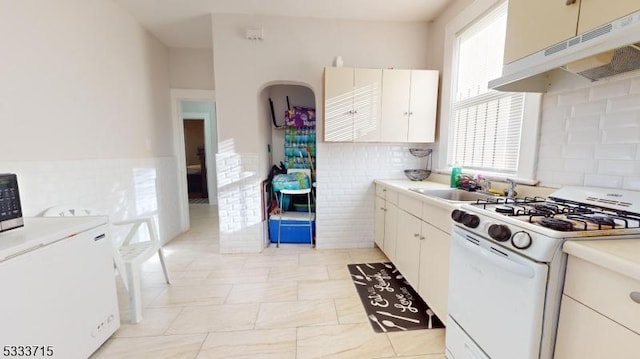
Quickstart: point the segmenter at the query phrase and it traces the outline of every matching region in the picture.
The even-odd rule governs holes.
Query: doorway
[[[184,118],[183,123],[184,135],[187,183],[189,204],[209,204],[208,194],[207,172],[205,146],[204,119],[190,119]]]
[[[217,204],[217,179],[215,158],[218,151],[216,109],[213,91],[203,90],[193,90],[171,89],[172,102],[174,142],[174,155],[176,159],[177,181],[177,187],[179,191],[179,210],[181,231],[186,231],[190,229],[190,217],[189,200],[191,192],[193,198],[195,193],[199,193],[200,201],[205,205],[213,206]],[[191,158],[188,162],[187,158],[195,151],[187,149],[187,142],[185,130],[191,131],[184,126],[190,127],[190,122],[199,122],[202,126],[203,139],[203,143],[196,145],[195,154],[197,161]],[[197,191],[190,190],[189,185],[190,177],[192,182],[197,181],[198,176],[190,176],[188,172],[193,174],[199,170],[200,174],[199,179],[200,185]],[[203,147],[200,151],[200,156],[198,156],[198,147]],[[207,191],[203,196],[203,189]]]

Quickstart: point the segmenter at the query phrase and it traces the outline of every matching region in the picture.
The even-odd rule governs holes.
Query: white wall
[[[270,141],[270,115],[262,89],[274,83],[298,84],[308,86],[315,94],[319,121],[318,128],[322,130],[323,68],[330,65],[336,55],[341,55],[345,66],[380,68],[428,68],[428,24],[421,23],[367,22],[224,14],[213,15],[212,22],[216,97],[218,116],[220,145],[231,151],[223,159],[238,162],[238,171],[228,173],[229,178],[242,178],[243,190],[259,192],[260,182],[266,177],[268,168],[267,145]],[[383,158],[372,156],[354,157],[350,154],[368,152],[370,146],[362,144],[330,144],[319,142],[317,149],[318,173],[317,239],[318,247],[359,247],[373,246],[373,174],[360,170],[361,166],[377,169],[375,177],[399,178],[404,174],[397,168],[413,168],[422,164],[412,158],[405,164],[406,156],[394,157],[395,167],[385,167],[396,153],[394,145],[380,145],[374,152]],[[231,195],[228,203],[224,203],[225,190],[220,188],[219,200],[221,231],[221,249],[225,246],[222,242],[235,241],[238,248],[259,248],[262,233],[261,224],[252,219],[243,227],[235,226],[234,218],[256,218],[254,212],[260,208],[234,208]],[[332,231],[333,222],[325,216],[329,213],[340,215],[345,223],[353,218],[349,232]],[[244,38],[246,27],[263,27],[264,41],[251,41]],[[349,186],[350,196],[340,196],[346,191],[342,179],[366,173],[366,179]],[[340,169],[341,179],[331,177],[331,168]],[[229,184],[227,189],[235,193],[242,190],[237,186]],[[342,197],[346,198],[334,207],[331,200]],[[218,183],[230,182],[219,172]],[[365,213],[367,220],[358,220]],[[223,228],[227,228],[229,235],[225,235]],[[238,177],[232,173],[245,173]],[[344,228],[342,220],[337,226]]]
[[[213,58],[213,54],[211,49],[179,48],[169,48],[170,79],[171,88],[184,89],[214,90]]]
[[[447,24],[463,10],[476,0],[456,0],[450,2],[441,14],[433,21],[429,25],[429,36],[428,40],[429,44],[429,66],[433,69],[443,71],[445,31]]]
[[[67,200],[108,211],[115,217],[141,214],[149,211],[158,216],[165,241],[176,234],[174,223],[175,213],[165,203],[175,202],[175,173],[166,169],[174,165],[169,94],[169,72],[168,49],[138,24],[126,11],[110,0],[61,0],[57,1],[0,1],[0,47],[2,51],[0,66],[0,114],[4,136],[0,144],[0,169],[18,173],[24,214],[32,217],[47,207]],[[145,192],[144,202],[157,204],[152,206],[141,205],[140,190]]]

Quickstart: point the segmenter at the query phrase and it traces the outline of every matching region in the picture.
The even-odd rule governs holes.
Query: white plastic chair
[[[281,231],[282,227],[309,227],[309,232],[310,244],[313,248],[313,222],[315,219],[315,215],[311,209],[311,198],[312,188],[307,188],[306,189],[290,190],[284,189],[280,190],[280,199],[278,204],[279,208],[279,219],[278,226],[277,243],[276,247],[279,247],[281,240]],[[307,194],[307,206],[308,222],[304,224],[284,224],[283,217],[284,210],[282,206],[284,195],[300,195],[303,194]],[[312,186],[311,181],[311,174],[310,169],[290,169],[286,172],[289,173],[302,172],[309,178],[310,186]]]
[[[166,266],[161,245],[153,218],[149,217],[141,217],[134,219],[110,222],[113,227],[120,226],[128,227],[128,231],[124,240],[119,245],[117,240],[113,240],[114,246],[114,253],[113,258],[115,267],[122,278],[129,297],[131,311],[130,322],[135,323],[139,323],[142,319],[142,302],[140,277],[141,271],[141,265],[156,253],[158,254],[167,284],[171,284]],[[58,216],[62,217],[67,216],[84,216],[99,215],[91,210],[80,207],[66,206],[62,205],[49,208],[45,211],[44,215],[49,217]],[[145,241],[133,241],[140,229],[142,225],[146,225],[149,239]]]

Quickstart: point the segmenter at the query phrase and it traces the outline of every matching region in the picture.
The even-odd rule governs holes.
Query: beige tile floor
[[[136,325],[127,324],[128,306],[123,286],[119,283],[118,290],[122,321],[121,328],[91,357],[96,359],[111,358],[276,358],[407,358],[444,359],[444,329],[421,330],[387,333],[375,333],[369,323],[346,268],[346,264],[387,260],[378,249],[317,250],[305,245],[290,244],[267,248],[262,254],[234,255],[219,255],[216,207],[205,205],[190,205],[191,230],[168,243],[165,249],[172,285],[166,285],[158,262],[152,259],[144,265],[143,287],[144,307],[142,322]]]

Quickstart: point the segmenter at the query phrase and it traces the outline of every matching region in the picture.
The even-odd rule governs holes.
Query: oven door
[[[453,320],[480,349],[491,359],[534,359],[539,357],[548,266],[523,257],[480,237],[473,235],[462,228],[454,225],[450,258],[449,305],[449,320]],[[447,343],[447,348],[456,359],[469,357],[468,353],[459,353]]]

